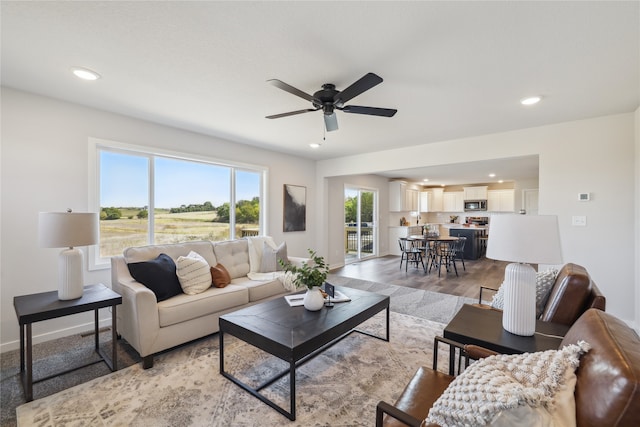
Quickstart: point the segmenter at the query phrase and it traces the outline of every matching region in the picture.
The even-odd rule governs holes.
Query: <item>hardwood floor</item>
[[[418,269],[410,264],[406,273],[404,263],[400,270],[400,256],[389,255],[383,257],[364,260],[349,264],[331,271],[332,274],[390,284],[473,298],[478,298],[481,286],[498,288],[503,281],[505,266],[509,263],[482,258],[472,261],[465,260],[466,270],[463,270],[461,262],[457,261],[458,269],[458,278],[453,270],[449,273],[443,268],[439,278],[437,271],[432,270],[429,274],[424,273],[421,265]]]

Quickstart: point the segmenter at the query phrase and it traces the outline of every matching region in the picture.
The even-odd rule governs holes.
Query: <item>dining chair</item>
[[[466,237],[459,237],[457,240],[437,242],[436,247],[436,262],[438,269],[438,276],[441,277],[441,267],[444,265],[448,273],[450,270],[450,266],[452,265],[457,277],[458,275],[456,260],[462,260],[464,270],[466,271],[466,267],[464,264],[464,246],[466,242]]]
[[[422,249],[413,245],[414,241],[405,237],[402,237],[398,239],[401,253],[401,258],[400,269],[404,261],[405,265],[405,271],[409,270],[408,269],[408,264],[411,263],[415,264],[416,269],[420,263],[425,271],[425,265],[424,265],[422,253],[423,253]]]

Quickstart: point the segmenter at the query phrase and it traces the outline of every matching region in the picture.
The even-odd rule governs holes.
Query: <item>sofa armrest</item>
[[[480,286],[480,290],[478,304],[483,304],[482,300],[482,296],[483,290],[489,290],[487,291],[497,292],[498,290],[498,289],[482,286]]]
[[[122,296],[122,305],[117,308],[118,331],[139,353],[143,357],[153,353],[151,349],[159,331],[159,316],[156,296],[150,289],[135,280],[130,274],[124,256],[116,256],[111,258],[112,274],[112,289]]]
[[[478,360],[479,359],[499,354],[496,352],[477,345],[467,344],[469,345],[464,345],[464,350],[470,359]]]
[[[388,403],[380,400],[376,408],[376,427],[382,427],[384,415],[386,414],[394,418],[411,427],[415,427],[434,426],[433,424],[425,424],[423,420],[419,420],[403,411]]]

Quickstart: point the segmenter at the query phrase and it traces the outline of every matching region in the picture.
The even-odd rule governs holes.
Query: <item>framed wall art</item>
[[[306,187],[287,184],[284,184],[284,189],[283,228],[283,232],[302,231],[306,231]]]

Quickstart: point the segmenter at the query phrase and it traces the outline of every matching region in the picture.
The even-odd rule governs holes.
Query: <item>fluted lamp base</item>
[[[522,336],[531,336],[535,334],[536,318],[536,271],[530,264],[522,263],[511,263],[505,268],[504,293],[503,320],[503,328],[507,331],[514,334]]]
[[[84,285],[83,270],[83,256],[82,251],[76,248],[68,248],[61,251],[58,258],[58,300],[70,300],[82,297]]]

